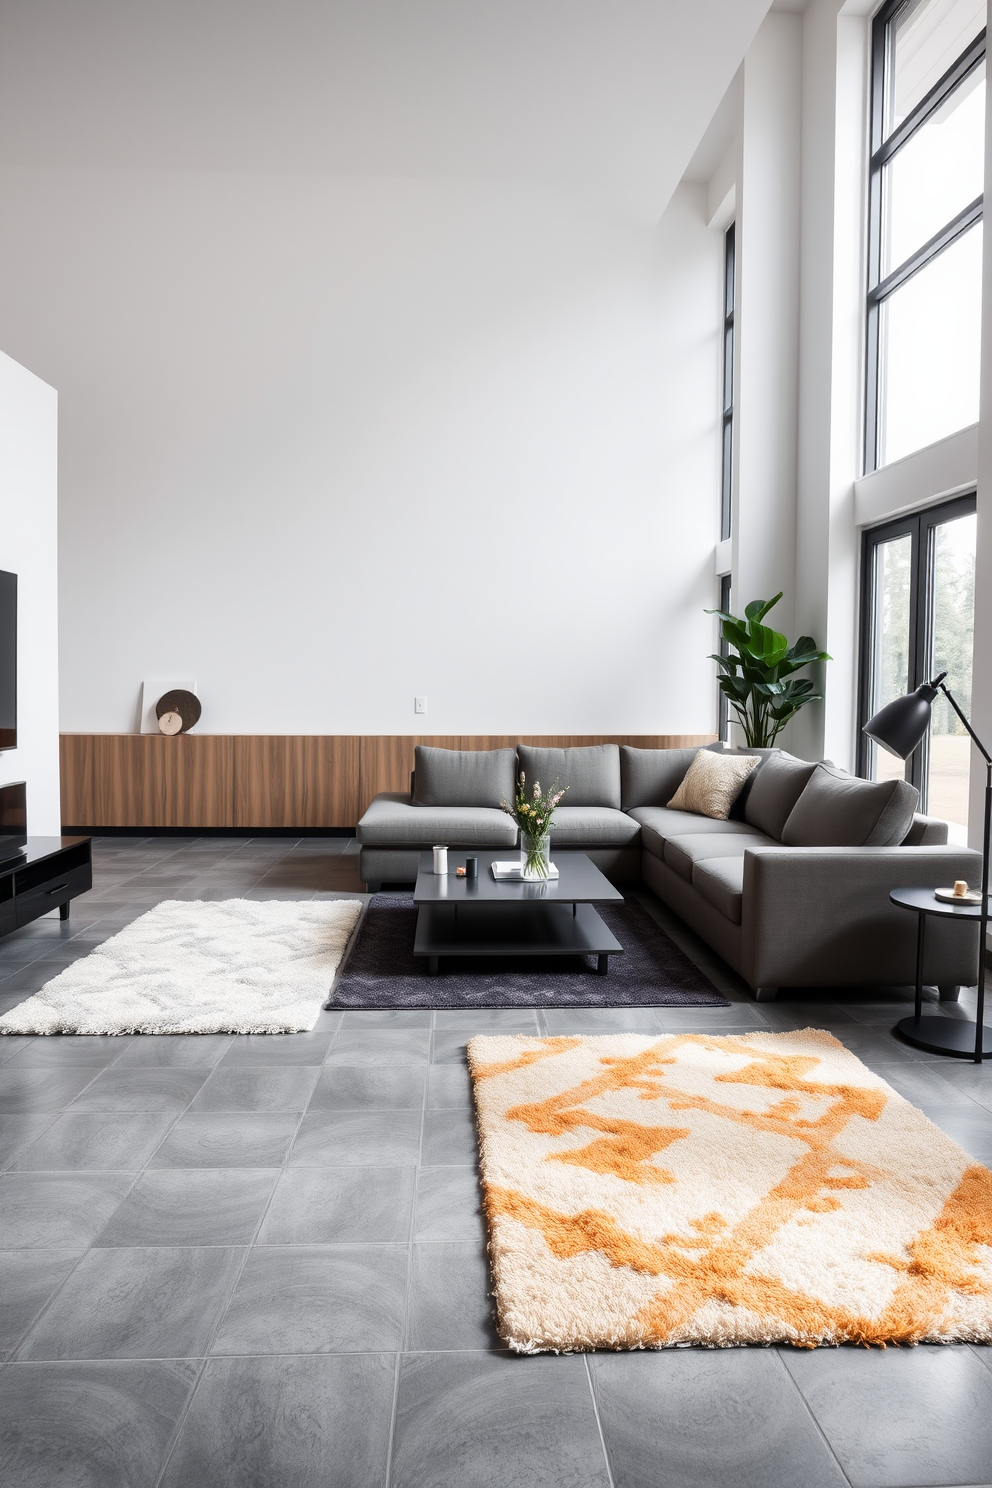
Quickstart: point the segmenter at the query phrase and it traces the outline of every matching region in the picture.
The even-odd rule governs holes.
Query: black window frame
[[[723,334],[723,390],[720,524],[720,541],[726,541],[732,534],[733,463],[735,304],[736,242],[735,222],[731,222],[724,235],[724,311]]]
[[[934,529],[945,522],[973,514],[976,510],[976,492],[972,491],[865,529],[862,535],[858,706],[857,775],[868,777],[871,744],[862,731],[872,708],[873,617],[875,594],[875,550],[886,542],[904,535],[912,536],[908,666],[910,691],[928,680],[933,668],[930,650]],[[925,813],[927,805],[929,732],[907,762],[906,778],[920,791],[920,810]]]
[[[892,56],[891,25],[910,0],[887,0],[872,22],[869,185],[868,200],[868,279],[866,311],[864,466],[865,474],[878,469],[881,307],[890,296],[983,218],[983,196],[977,197],[902,263],[881,278],[883,235],[883,176],[885,166],[982,62],[986,54],[986,28],[981,31],[900,125],[885,137],[886,91]]]
[[[718,739],[729,743],[730,713],[730,700],[718,683]],[[718,603],[720,610],[729,613],[732,595],[732,576],[726,573],[719,578],[719,596]],[[721,621],[721,633],[718,648],[719,656],[729,656],[729,643],[723,638]],[[718,669],[718,679],[721,674]]]

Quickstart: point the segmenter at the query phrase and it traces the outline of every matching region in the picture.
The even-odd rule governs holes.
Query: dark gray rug
[[[593,958],[468,958],[443,960],[440,976],[429,976],[425,961],[414,961],[413,950],[417,912],[410,897],[378,895],[372,899],[353,950],[327,1005],[332,1008],[370,1009],[383,1008],[701,1006],[731,1005],[636,901],[601,908],[599,913],[625,949],[624,954],[611,957],[609,975],[598,976]]]

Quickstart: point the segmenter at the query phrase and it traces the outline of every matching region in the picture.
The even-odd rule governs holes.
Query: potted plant
[[[515,820],[520,833],[521,871],[523,879],[546,880],[550,875],[550,830],[554,812],[568,787],[559,787],[557,780],[548,791],[542,793],[539,781],[535,781],[529,793],[526,786],[525,772],[520,771],[513,802],[501,801],[501,808]]]
[[[783,595],[781,591],[769,600],[754,600],[746,606],[744,620],[718,609],[705,611],[720,617],[721,636],[728,649],[726,655],[711,655],[720,670],[719,685],[742,727],[747,745],[752,748],[769,748],[787,722],[807,703],[823,700],[812,679],[793,677],[795,672],[815,662],[830,660],[828,653],[819,650],[812,637],[802,636],[791,647],[786,636],[761,623],[765,616]]]

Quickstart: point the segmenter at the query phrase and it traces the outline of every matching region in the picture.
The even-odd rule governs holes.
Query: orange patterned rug
[[[468,1043],[481,1143],[481,1163],[500,1335],[516,1351],[653,1347],[689,1343],[723,1346],[784,1341],[800,1345],[992,1341],[992,1176],[826,1031],[808,1030],[781,1034],[559,1037],[484,1036]]]

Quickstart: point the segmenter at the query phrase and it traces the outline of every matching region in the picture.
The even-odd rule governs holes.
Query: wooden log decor
[[[175,689],[167,692],[156,703],[156,714],[161,732],[169,736],[187,732],[198,722],[202,711],[199,699],[190,691],[183,689]]]

